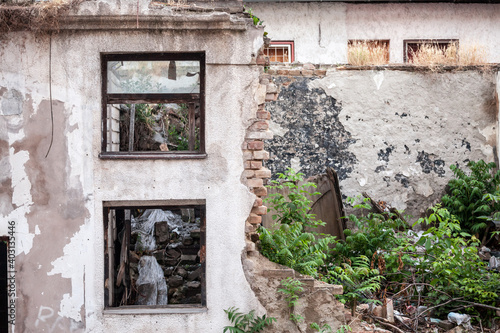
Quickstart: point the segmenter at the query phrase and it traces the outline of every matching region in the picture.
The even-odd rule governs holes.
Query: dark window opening
[[[412,62],[413,57],[418,52],[421,47],[426,45],[434,47],[444,52],[451,46],[453,45],[458,48],[459,41],[456,39],[436,39],[432,40],[404,40],[404,63]]]
[[[101,58],[102,64],[102,89],[103,105],[102,126],[103,130],[101,158],[205,158],[204,129],[204,101],[205,53],[152,53],[150,54],[103,54]]]
[[[8,332],[8,319],[9,321],[8,312],[9,308],[8,307],[9,303],[8,294],[8,282],[7,278],[8,270],[8,247],[9,237],[0,237],[0,332]]]
[[[118,206],[113,203],[104,203],[105,273],[105,304],[107,308],[162,307],[206,307],[205,276],[205,204],[189,203],[180,205],[138,205]]]

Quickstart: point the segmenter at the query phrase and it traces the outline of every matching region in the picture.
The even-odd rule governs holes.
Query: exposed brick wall
[[[247,185],[251,192],[255,194],[256,198],[249,216],[246,221],[247,247],[247,252],[251,252],[256,251],[254,241],[257,239],[256,230],[258,226],[262,221],[262,215],[267,214],[267,207],[263,205],[263,199],[267,194],[267,189],[265,186],[266,179],[271,178],[271,171],[262,164],[269,159],[269,154],[265,149],[265,140],[273,139],[273,135],[269,128],[270,113],[265,110],[265,103],[271,101],[275,101],[278,95],[278,91],[275,85],[271,82],[269,74],[262,73],[260,79],[257,95],[258,106],[256,114],[246,132],[245,140],[243,144],[244,171],[243,176]],[[261,52],[257,59],[257,64],[261,66],[266,66],[268,62]]]

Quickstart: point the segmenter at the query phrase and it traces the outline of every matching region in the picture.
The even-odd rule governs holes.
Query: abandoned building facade
[[[251,236],[265,213],[266,180],[289,166],[310,176],[323,173],[327,165],[337,169],[343,193],[352,196],[370,188],[394,206],[418,216],[421,204],[431,204],[444,189],[451,164],[480,159],[497,162],[499,81],[497,67],[448,71],[377,68],[337,69],[320,65],[344,63],[349,39],[390,40],[390,62],[403,62],[404,39],[476,39],[491,46],[489,62],[499,62],[498,4],[463,4],[475,8],[469,17],[461,4],[417,4],[410,8],[402,4],[291,3],[252,3],[253,11],[265,21],[265,29],[276,42],[294,41],[294,60],[309,65],[265,68],[263,29],[244,13],[242,1],[203,1],[180,3],[121,0],[74,1],[52,25],[35,31],[28,26],[0,32],[0,235],[2,242],[2,278],[9,292],[1,296],[8,306],[0,309],[10,332],[114,332],[123,331],[219,332],[229,323],[223,310],[235,306],[245,311],[269,312],[272,301],[260,296],[256,284],[265,283],[262,277],[252,277],[258,255]],[[400,23],[420,9],[457,15],[440,28],[450,34],[406,33],[388,26],[371,29],[354,23],[369,19],[375,25],[374,9],[384,18],[392,12]],[[332,328],[343,323],[341,307],[332,296],[340,291],[332,287],[321,290],[324,300],[331,303]],[[482,21],[483,36],[460,25],[461,16]]]

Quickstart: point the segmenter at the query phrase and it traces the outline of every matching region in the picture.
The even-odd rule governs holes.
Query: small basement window
[[[390,40],[360,40],[354,39],[348,41],[348,63],[352,65],[380,65],[389,63],[390,55]]]
[[[122,313],[183,312],[198,311],[206,306],[205,277],[205,200],[181,200],[164,202],[104,202],[105,276],[105,301],[106,311]]]
[[[268,57],[270,62],[285,63],[290,63],[294,62],[294,41],[272,41],[269,46],[264,48],[264,55]]]
[[[101,54],[102,78],[102,129],[102,147],[101,158],[205,158],[204,129],[204,109],[205,53],[150,53],[148,54]]]
[[[452,45],[458,48],[458,39],[428,39],[426,40],[404,40],[404,62],[407,63],[412,62],[413,56],[424,46],[430,46],[438,49],[444,52]]]

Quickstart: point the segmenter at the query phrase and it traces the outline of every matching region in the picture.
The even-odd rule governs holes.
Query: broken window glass
[[[205,265],[204,206],[165,207],[105,207],[105,231],[106,251],[105,302],[107,307],[124,307],[143,306],[166,307],[176,305],[205,306],[205,285],[204,277]]]
[[[102,54],[103,78],[103,123],[102,158],[172,158],[176,157],[187,158],[205,158],[204,147],[204,53],[154,53],[152,54]]]

